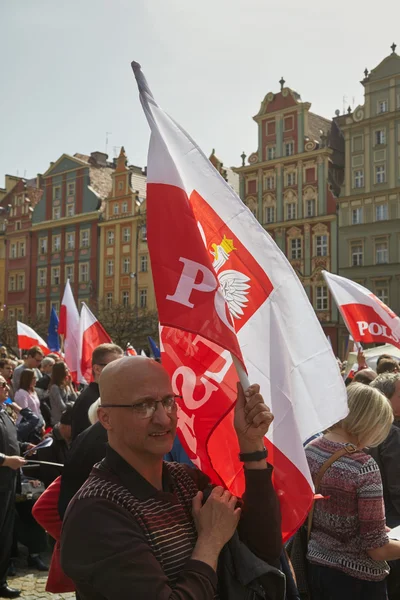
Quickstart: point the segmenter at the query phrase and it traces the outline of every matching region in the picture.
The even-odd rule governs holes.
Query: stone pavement
[[[45,588],[47,577],[47,573],[40,572],[27,567],[25,558],[22,557],[16,561],[16,565],[17,573],[15,577],[8,577],[8,582],[10,586],[22,590],[20,598],[24,600],[75,600],[75,593],[54,594],[45,592]],[[50,563],[51,554],[43,555],[43,558],[46,564]]]

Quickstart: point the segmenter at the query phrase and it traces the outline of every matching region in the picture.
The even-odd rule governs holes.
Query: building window
[[[291,172],[286,174],[286,185],[288,186],[292,186],[296,184],[296,172]]]
[[[17,287],[18,291],[23,291],[25,288],[25,274],[19,274],[17,277]]]
[[[25,257],[26,253],[26,246],[25,241],[21,241],[20,243],[19,241],[19,256],[21,257]]]
[[[375,244],[375,260],[376,264],[384,264],[388,263],[388,245],[387,241],[376,241]]]
[[[119,204],[117,203],[116,202],[113,206],[113,213],[114,215],[118,215],[119,213]]]
[[[15,310],[10,308],[9,310],[8,308],[8,315],[10,319],[15,319]]]
[[[292,260],[301,259],[302,257],[302,241],[299,237],[295,239],[291,239],[291,258]]]
[[[90,230],[86,229],[80,231],[80,247],[83,248],[87,248],[89,247],[90,239]]]
[[[59,220],[61,217],[61,207],[59,206],[53,206],[52,213],[52,219],[55,220]]]
[[[388,112],[388,101],[386,100],[381,100],[379,101],[378,102],[378,113],[380,114]]]
[[[328,290],[326,286],[318,286],[315,288],[316,292],[316,310],[327,310],[328,308]]]
[[[375,294],[380,301],[387,305],[389,304],[389,287],[387,282],[381,281],[383,282],[376,282],[375,287]]]
[[[53,188],[53,199],[56,200],[61,200],[61,186],[58,186]]]
[[[141,255],[140,260],[140,271],[143,272],[147,272],[148,270],[148,258],[147,254],[145,255]]]
[[[326,235],[322,235],[320,236],[316,236],[316,256],[328,256],[328,236]]]
[[[54,235],[52,239],[52,246],[53,252],[59,252],[61,249],[61,235]]]
[[[74,282],[74,265],[66,265],[65,268],[65,278],[66,282],[69,278],[71,284],[72,283]]]
[[[44,302],[41,302],[37,303],[37,316],[40,317],[45,317],[46,315],[46,303]]]
[[[147,241],[147,227],[146,225],[142,225],[141,228],[141,237],[142,241]]]
[[[354,180],[354,188],[360,188],[364,187],[364,171],[362,170],[357,170],[353,172]]]
[[[273,176],[269,176],[265,178],[265,189],[268,190],[273,190],[275,187],[275,179]]]
[[[274,160],[276,156],[276,150],[275,146],[269,146],[267,149],[267,159],[270,160]]]
[[[122,294],[122,303],[124,307],[128,307],[130,303],[130,296],[129,291],[123,291]]]
[[[66,234],[66,244],[67,250],[73,250],[75,247],[75,233],[73,232],[71,232]]]
[[[289,116],[284,119],[284,131],[289,131],[293,130],[294,126],[294,120],[293,116]]]
[[[72,197],[75,196],[75,192],[76,188],[75,186],[75,182],[69,182],[67,185],[67,195],[68,197]]]
[[[10,275],[8,281],[8,290],[11,291],[15,291],[16,287],[16,280],[14,275]]]
[[[385,173],[385,165],[380,165],[375,167],[375,180],[377,184],[384,183],[386,178]]]
[[[80,263],[79,266],[79,282],[82,283],[87,283],[89,280],[89,264],[87,263]]]
[[[47,269],[45,268],[42,268],[38,269],[38,278],[37,282],[39,287],[43,287],[46,286],[47,282]]]
[[[22,321],[23,321],[24,317],[24,309],[22,308],[17,308],[17,320]]]
[[[114,243],[114,231],[108,231],[107,234],[107,245],[113,245]]]
[[[363,262],[363,248],[362,244],[356,243],[358,244],[352,244],[351,247],[351,266],[362,266]]]
[[[293,141],[285,143],[285,156],[290,156],[294,154],[294,142]]]
[[[315,199],[310,199],[306,201],[306,215],[307,217],[311,217],[315,216]]]
[[[128,202],[126,201],[125,200],[122,204],[122,213],[127,213],[128,211]]]
[[[113,294],[112,292],[108,292],[106,295],[106,306],[107,308],[111,308],[113,304]]]
[[[15,230],[17,231],[21,230],[21,221],[16,221],[15,226]]]
[[[352,209],[352,223],[353,225],[362,223],[362,209],[361,207],[359,208]]]
[[[129,274],[130,272],[130,259],[131,258],[127,257],[123,259],[122,272],[124,274]]]
[[[50,305],[50,308],[52,311],[53,307],[57,314],[59,313],[60,303],[58,301],[52,301]]]
[[[143,309],[147,307],[147,289],[143,289],[139,290],[139,304],[140,308],[144,308]]]
[[[296,204],[294,203],[289,203],[286,205],[286,209],[287,215],[286,213],[287,220],[291,220],[296,219]]]
[[[266,208],[266,223],[274,223],[275,221],[275,207],[273,206]]]
[[[118,184],[118,187],[119,191],[122,191],[124,186],[124,182],[122,181],[121,180]]]
[[[10,250],[10,258],[12,259],[17,258],[17,243],[11,243]]]
[[[66,215],[67,217],[71,217],[75,215],[75,207],[74,203],[68,203],[66,207]]]
[[[51,285],[59,285],[60,283],[60,267],[52,267],[51,270]]]
[[[125,243],[129,243],[131,238],[131,228],[129,227],[127,227],[123,229],[123,242]]]
[[[47,254],[47,238],[39,238],[39,254],[42,255]]]
[[[380,221],[387,220],[388,218],[388,208],[387,204],[377,204],[375,208],[375,219],[376,221]]]
[[[113,276],[114,274],[114,260],[108,259],[110,260],[107,260],[106,268],[106,272],[107,276]]]
[[[386,143],[386,139],[385,130],[383,129],[381,130],[379,130],[375,131],[375,145],[383,145]]]

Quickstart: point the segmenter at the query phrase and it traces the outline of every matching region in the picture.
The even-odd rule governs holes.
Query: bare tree
[[[141,349],[148,350],[148,342],[147,337],[149,336],[158,339],[158,315],[156,311],[141,310],[137,312],[133,306],[125,306],[120,304],[107,307],[102,303],[97,311],[99,320],[114,342],[125,349],[127,344],[130,343],[137,349]]]

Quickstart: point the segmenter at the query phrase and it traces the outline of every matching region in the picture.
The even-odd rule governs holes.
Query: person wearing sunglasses
[[[17,431],[14,423],[9,416],[4,407],[4,403],[7,399],[9,395],[9,386],[3,376],[0,376],[0,598],[15,598],[19,596],[21,592],[8,586],[6,578],[9,565],[13,540],[14,518],[15,514],[14,509],[17,474],[18,470],[25,464],[25,460],[20,456],[20,448],[17,436]]]
[[[168,373],[159,363],[143,357],[125,357],[106,366],[99,379],[101,403],[98,409],[99,421],[107,431],[109,443],[105,459],[94,467],[90,476],[69,505],[64,520],[61,544],[61,565],[64,571],[75,583],[79,598],[83,600],[116,600],[133,597],[137,600],[156,598],[174,600],[212,600],[217,592],[217,563],[222,549],[238,529],[239,537],[259,558],[273,566],[278,566],[282,546],[281,537],[279,503],[271,482],[272,469],[266,461],[264,439],[273,418],[255,384],[244,393],[239,385],[234,421],[246,483],[245,501],[239,505],[236,497],[219,486],[210,489],[208,478],[199,470],[185,465],[163,461],[163,456],[171,451],[177,427],[177,402],[182,399],[174,393]]]

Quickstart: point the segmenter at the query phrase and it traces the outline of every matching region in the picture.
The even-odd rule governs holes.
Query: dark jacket
[[[385,441],[375,448],[371,448],[369,452],[378,464],[382,478],[384,499],[387,525],[391,527],[400,525],[400,420],[395,420]]]
[[[4,454],[7,456],[20,455],[20,446],[17,437],[17,431],[15,425],[4,408],[0,404],[0,453]],[[0,467],[0,502],[2,493],[8,493],[15,481],[16,476],[16,472],[7,467]]]
[[[88,417],[88,412],[91,405],[98,399],[100,395],[98,383],[92,381],[79,396],[75,402],[72,414],[72,440],[74,441],[80,433],[89,428],[91,424]]]
[[[40,389],[44,391],[47,391],[49,387],[51,379],[50,375],[46,374],[43,374],[43,375],[38,381],[35,385],[35,387]]]
[[[31,443],[35,445],[41,441],[42,437],[42,429],[44,425],[44,421],[43,417],[32,412],[30,408],[25,408],[20,411],[21,420],[17,426],[17,436],[19,441],[22,442]]]

